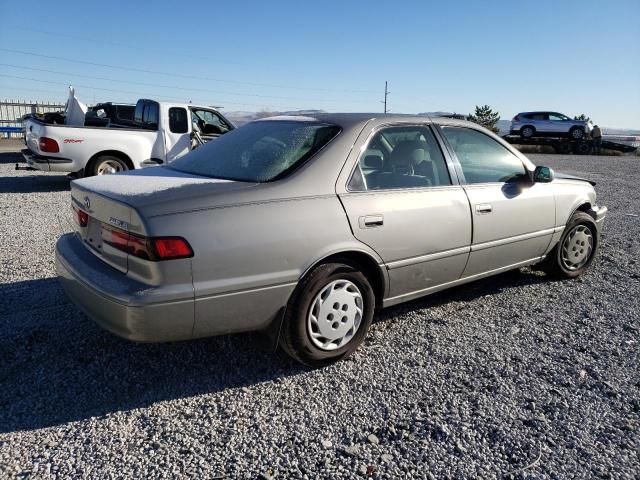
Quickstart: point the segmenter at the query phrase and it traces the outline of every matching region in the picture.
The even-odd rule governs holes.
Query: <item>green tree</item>
[[[483,107],[477,106],[475,108],[475,113],[467,115],[467,120],[477,123],[492,131],[497,134],[499,132],[499,128],[497,127],[497,123],[500,118],[499,112],[495,112],[487,105],[481,106]]]
[[[589,121],[590,121],[590,117],[589,117],[584,114],[580,114],[580,115],[574,117],[574,120]]]

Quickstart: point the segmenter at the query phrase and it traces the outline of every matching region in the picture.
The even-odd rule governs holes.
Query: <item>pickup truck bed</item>
[[[123,170],[136,169],[167,163],[187,153],[196,146],[194,138],[204,141],[213,139],[234,128],[233,124],[212,108],[186,104],[161,103],[150,100],[139,100],[136,106],[136,115],[133,121],[124,121],[103,126],[78,126],[47,123],[33,115],[24,119],[26,148],[22,152],[28,168],[54,172],[71,172],[86,176]]]

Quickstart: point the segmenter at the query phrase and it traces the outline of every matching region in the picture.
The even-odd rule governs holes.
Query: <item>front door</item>
[[[189,152],[191,144],[189,129],[189,113],[185,107],[169,107],[168,114],[169,123],[168,128],[164,128],[166,155],[166,161],[170,162]]]
[[[368,139],[362,150],[346,191],[339,193],[355,236],[376,251],[384,261],[389,273],[390,289],[387,301],[392,303],[427,292],[431,288],[457,279],[461,276],[468,258],[471,238],[471,218],[466,194],[447,165],[430,127],[425,125],[407,125],[403,126],[386,126],[374,132],[363,133]]]
[[[479,130],[465,127],[442,126],[441,130],[458,162],[460,176],[470,203],[473,221],[473,235],[470,258],[464,273],[465,277],[523,263],[539,258],[549,245],[555,224],[555,202],[551,184],[530,182],[523,161],[500,142]]]

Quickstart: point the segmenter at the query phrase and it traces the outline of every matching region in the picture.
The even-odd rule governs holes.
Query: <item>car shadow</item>
[[[0,193],[25,193],[48,192],[55,192],[68,191],[70,188],[70,179],[65,175],[51,173],[44,175],[31,175],[27,174],[23,176],[0,177]]]
[[[24,161],[22,155],[18,152],[0,152],[0,164],[10,164],[21,163]]]
[[[382,310],[374,317],[374,322],[384,321],[415,310],[435,307],[452,302],[467,302],[474,301],[484,296],[497,294],[505,290],[524,286],[557,281],[532,267],[512,270],[493,276],[454,287],[423,297]]]
[[[43,173],[35,175],[27,171],[18,171],[15,176],[0,177],[0,193],[23,193],[46,192],[55,192],[69,190],[69,179],[65,173]],[[13,164],[22,162],[22,157],[18,154],[14,152],[0,152],[0,164]],[[27,165],[22,163],[23,166]]]
[[[161,344],[141,344],[123,340],[103,330],[85,317],[66,297],[56,277],[0,285],[0,349],[3,359],[0,375],[0,433],[37,429],[149,406],[157,402],[213,393],[228,389],[240,388],[238,395],[251,394],[246,389],[258,384],[303,373],[307,370],[281,353],[275,354],[265,349],[260,335],[232,335],[192,341]],[[375,322],[389,320],[407,311],[439,305],[451,301],[468,301],[509,288],[547,281],[545,277],[534,272],[505,274],[387,309],[377,314]]]

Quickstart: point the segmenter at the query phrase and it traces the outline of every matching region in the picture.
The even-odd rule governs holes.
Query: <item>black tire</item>
[[[522,127],[520,130],[520,136],[523,138],[527,138],[525,139],[531,138],[534,136],[536,131],[534,127],[529,125]]]
[[[99,175],[121,171],[125,171],[129,170],[129,166],[127,164],[122,158],[112,155],[102,155],[92,160],[90,166],[85,170],[89,172],[89,176]],[[107,171],[107,169],[112,170],[114,171]]]
[[[569,132],[569,135],[572,139],[577,140],[581,140],[585,137],[585,132],[583,128],[581,127],[572,127]]]
[[[285,352],[300,363],[315,368],[324,366],[348,357],[355,351],[365,338],[373,317],[375,306],[375,294],[367,278],[354,266],[342,263],[329,263],[318,266],[305,277],[297,286],[287,306],[283,323],[280,343]],[[312,340],[308,325],[310,312],[317,296],[333,282],[345,280],[357,286],[362,299],[362,314],[360,318],[360,323],[347,343],[333,350],[320,349]]]
[[[571,145],[567,142],[562,142],[554,145],[554,151],[559,154],[566,154],[564,155],[571,153]]]
[[[589,154],[591,150],[591,145],[587,142],[583,141],[578,143],[577,143],[574,148],[574,153],[577,154],[581,155],[585,155]]]
[[[592,217],[588,214],[581,211],[576,211],[567,224],[559,241],[549,253],[545,259],[540,265],[543,271],[556,278],[575,278],[583,274],[591,264],[597,252],[599,245],[599,237],[597,227]],[[589,230],[592,241],[591,250],[585,262],[577,268],[571,268],[566,259],[567,254],[579,256],[581,253],[581,247],[587,247],[588,242],[585,241],[582,245],[573,246],[563,252],[563,246],[569,236],[573,234],[578,227],[583,227]]]

